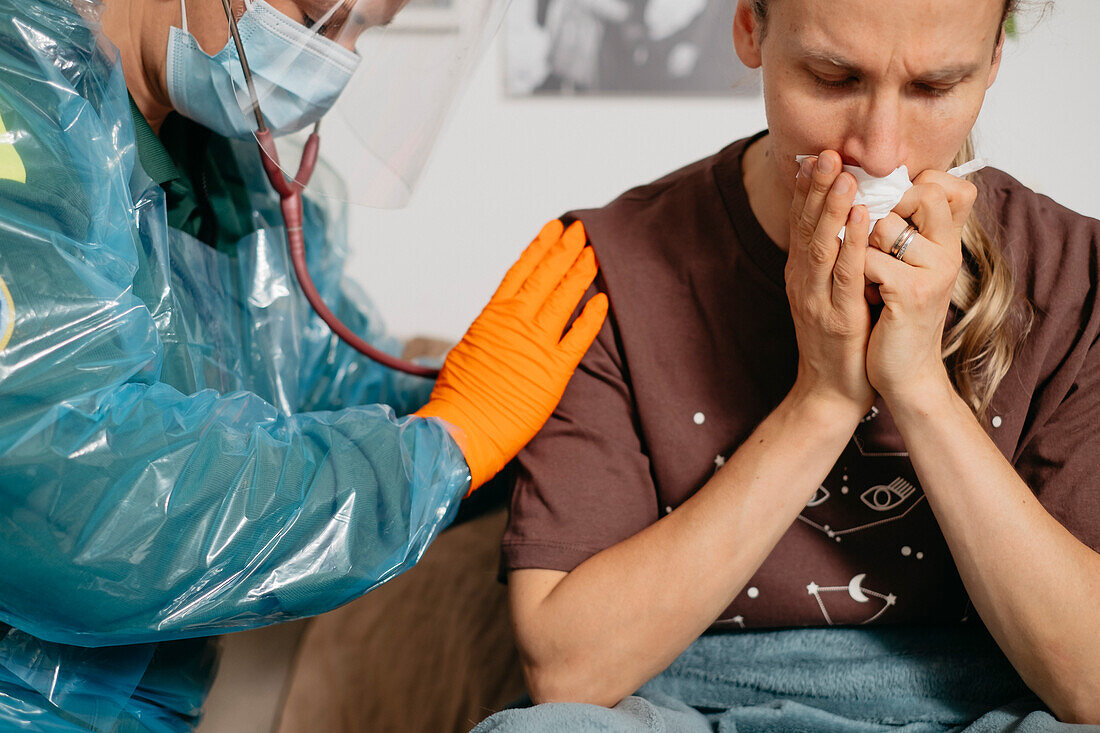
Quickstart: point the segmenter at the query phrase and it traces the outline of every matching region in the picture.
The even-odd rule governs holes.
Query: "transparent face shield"
[[[290,259],[303,294],[320,318],[346,343],[381,364],[419,376],[435,378],[437,369],[404,361],[374,347],[349,328],[328,307],[312,281],[307,264],[302,195],[319,157],[321,120],[334,129],[336,145],[328,159],[346,184],[334,194],[352,203],[377,208],[399,208],[409,201],[455,99],[499,23],[509,0],[412,0],[416,10],[437,14],[432,26],[402,25],[401,11],[410,0],[220,0],[232,39],[217,57],[197,55],[177,38],[169,55],[169,78],[178,78],[182,66],[172,75],[173,54],[211,72],[208,98],[194,98],[187,104],[210,111],[209,99],[232,96],[227,117],[208,116],[214,123],[256,138],[267,177],[280,201]]]
[[[230,46],[242,60],[234,95],[242,113],[248,118],[268,159],[291,181],[299,176],[301,156],[312,157],[319,142],[309,137],[322,128],[326,142],[319,152],[343,179],[343,189],[318,192],[371,208],[399,208],[408,204],[453,105],[501,21],[509,0],[219,0],[235,19]]]

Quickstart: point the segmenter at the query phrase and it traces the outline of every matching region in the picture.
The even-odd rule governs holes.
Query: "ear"
[[[1007,35],[1003,27],[1002,27],[995,47],[987,80],[987,89],[991,87],[996,80],[1001,62],[1004,45]]]
[[[750,0],[738,0],[732,29],[734,45],[738,58],[748,68],[759,68],[762,62],[760,49],[761,33],[761,28],[751,4]]]

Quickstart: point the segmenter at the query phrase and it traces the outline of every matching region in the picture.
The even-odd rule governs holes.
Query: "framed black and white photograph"
[[[506,91],[511,95],[678,95],[711,96],[754,95],[760,90],[757,76],[738,61],[732,45],[733,0],[514,0],[506,18]]]

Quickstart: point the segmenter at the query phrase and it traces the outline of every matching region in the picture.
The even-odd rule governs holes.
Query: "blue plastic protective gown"
[[[254,144],[221,141],[232,156],[248,204],[239,210],[242,237],[215,247],[171,226],[165,191],[151,180],[138,161],[128,95],[117,52],[98,32],[95,2],[60,0],[0,0],[0,569],[0,726],[31,730],[181,730],[193,724],[215,664],[207,639],[180,641],[317,614],[348,602],[413,565],[437,532],[449,522],[469,482],[469,467],[441,422],[404,417],[426,401],[431,384],[377,367],[339,342],[311,311],[290,274],[277,204],[262,175]],[[395,351],[341,278],[345,250],[341,213],[311,201],[306,208],[310,266],[322,295],[357,332]]]

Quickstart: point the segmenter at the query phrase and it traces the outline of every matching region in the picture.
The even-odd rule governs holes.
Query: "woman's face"
[[[772,148],[782,181],[793,187],[796,154],[815,154],[829,148],[838,151],[846,164],[857,165],[877,176],[885,176],[904,163],[913,175],[930,168],[946,170],[970,132],[999,65],[1003,0],[770,0],[766,29],[761,27],[745,0],[740,1],[733,32],[739,57],[750,67],[762,67],[764,95]]]

